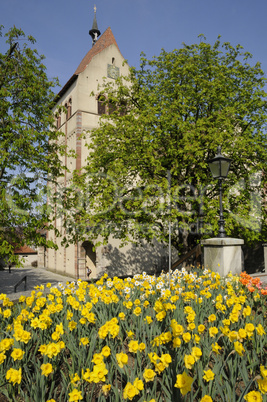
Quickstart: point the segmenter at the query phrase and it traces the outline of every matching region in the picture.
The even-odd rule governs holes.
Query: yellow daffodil
[[[82,392],[77,390],[78,389],[75,389],[68,394],[69,396],[69,402],[73,402],[78,401],[83,399],[82,394]]]
[[[97,365],[98,364],[102,363],[104,358],[103,354],[99,353],[95,353],[93,356],[93,359],[91,361],[95,364]]]
[[[116,353],[116,357],[119,367],[121,368],[128,363],[128,355],[122,352],[117,354]]]
[[[139,390],[132,384],[129,382],[128,382],[125,387],[123,391],[123,398],[126,399],[132,400],[135,396],[139,394]]]
[[[7,371],[6,376],[6,378],[8,382],[13,383],[13,385],[22,383],[21,382],[22,376],[22,370],[20,367],[18,370],[11,368]]]
[[[48,363],[47,364],[43,364],[41,365],[42,375],[46,376],[47,377],[51,372],[52,374],[53,370],[52,364]]]
[[[209,323],[216,321],[216,315],[215,314],[211,314],[208,318],[208,322],[211,322]]]
[[[153,322],[153,320],[151,316],[146,316],[144,320],[145,321],[149,324]]]
[[[212,371],[212,370],[209,369],[205,371],[204,369],[204,371],[205,375],[204,373],[203,379],[208,382],[213,380],[215,375],[214,374]]]
[[[209,329],[209,333],[210,337],[215,337],[218,333],[218,328],[216,327],[210,327]]]
[[[201,398],[200,402],[213,402],[213,400],[210,396],[206,395],[205,396]]]
[[[23,357],[25,353],[25,352],[18,348],[14,348],[11,354],[11,358],[12,357],[14,361],[19,360],[21,360]]]
[[[111,384],[104,384],[102,387],[102,391],[105,396],[107,397],[111,389]]]
[[[192,369],[193,366],[195,362],[195,358],[191,355],[185,355],[184,358],[185,367],[188,369]]]
[[[257,379],[257,381],[259,389],[260,390],[262,394],[266,394],[267,392],[267,378],[262,378],[264,379]]]
[[[262,397],[260,393],[261,392],[256,391],[252,391],[250,392],[244,396],[244,399],[248,402],[262,402]]]
[[[188,343],[191,339],[191,334],[188,332],[185,333],[184,334],[183,332],[182,337],[185,343]]]
[[[266,334],[265,330],[264,329],[260,323],[256,328],[256,330],[259,336],[260,335],[261,336]]]
[[[118,315],[120,320],[124,321],[126,316],[125,313],[121,312],[122,313],[118,313],[120,314]]]
[[[193,378],[189,376],[184,372],[182,374],[178,374],[176,380],[175,387],[180,389],[182,395],[186,395],[191,389],[192,384],[193,382]]]
[[[84,338],[80,338],[80,343],[78,344],[83,345],[85,346],[89,344],[89,339],[86,337],[82,337]]]
[[[267,368],[265,368],[262,364],[260,367],[261,376],[265,379],[267,379]]]
[[[71,384],[75,385],[76,383],[76,382],[80,381],[80,378],[78,374],[76,372],[75,374],[71,376]]]
[[[212,343],[212,351],[216,353],[217,354],[219,354],[221,349],[222,349],[221,346],[218,345],[218,343],[214,343],[213,345]]]
[[[129,349],[130,352],[133,353],[137,353],[138,349],[139,351],[139,346],[138,341],[131,340],[128,345]]]
[[[240,355],[238,356],[243,356],[243,355],[245,351],[244,347],[243,347],[242,343],[239,342],[239,341],[235,341],[237,342],[234,342],[234,347],[235,351]]]
[[[248,323],[245,325],[245,329],[249,338],[252,337],[255,329],[254,325],[252,323]]]
[[[193,347],[191,353],[192,356],[194,357],[195,361],[199,360],[202,355],[202,353],[201,349],[197,347]]]
[[[5,353],[1,352],[0,353],[0,365],[5,361],[6,357]]]
[[[154,370],[150,369],[145,369],[143,375],[144,378],[146,382],[148,382],[153,381],[156,375],[156,372]]]
[[[202,324],[201,323],[198,327],[198,331],[201,335],[205,330],[205,326]]]
[[[243,316],[246,317],[250,316],[251,314],[251,308],[252,307],[248,306],[244,308],[243,311]]]
[[[179,348],[181,345],[181,339],[179,337],[175,337],[174,339],[173,337],[173,347],[175,348]]]

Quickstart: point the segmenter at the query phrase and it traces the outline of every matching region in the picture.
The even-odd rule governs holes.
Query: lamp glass
[[[217,178],[220,177],[220,162],[219,160],[215,160],[209,163],[210,170],[212,174],[213,178]]]
[[[231,162],[228,161],[230,160],[221,160],[221,177],[226,178],[228,174]]]
[[[231,162],[231,159],[227,158],[224,157],[220,155],[221,156],[217,156],[213,159],[209,161],[208,161],[211,173],[212,173],[213,178],[217,179],[222,178],[226,178],[228,174]]]

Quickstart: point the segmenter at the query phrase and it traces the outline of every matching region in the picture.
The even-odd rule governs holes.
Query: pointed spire
[[[101,34],[101,33],[98,29],[98,27],[96,17],[96,7],[94,4],[94,17],[92,29],[89,32],[89,34],[92,38],[92,46],[96,43],[97,39]]]

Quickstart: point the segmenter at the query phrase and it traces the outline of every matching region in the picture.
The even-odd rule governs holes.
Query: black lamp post
[[[217,154],[213,159],[209,160],[208,161],[209,165],[213,178],[218,179],[219,188],[220,206],[219,230],[218,237],[221,238],[227,237],[224,228],[224,224],[225,224],[223,215],[222,198],[222,180],[226,178],[227,177],[232,160],[223,156],[221,153],[221,146],[219,146],[217,150]]]

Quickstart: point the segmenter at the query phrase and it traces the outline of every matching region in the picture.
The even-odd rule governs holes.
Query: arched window
[[[98,113],[99,115],[106,114],[106,99],[104,95],[102,94],[100,94],[97,99]]]
[[[59,129],[61,125],[61,115],[59,114],[57,115],[56,116],[56,128]]]
[[[72,99],[70,98],[68,102],[67,111],[67,119],[69,119],[71,117],[72,113]]]
[[[68,118],[68,111],[67,113],[68,106],[67,101],[64,105],[64,106],[66,110],[65,111],[65,115],[67,121]]]

